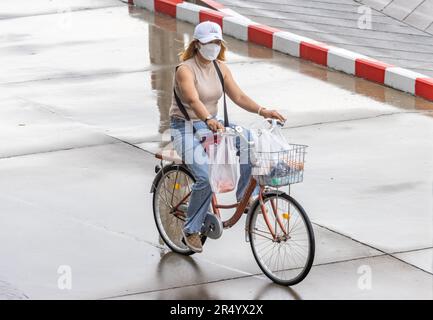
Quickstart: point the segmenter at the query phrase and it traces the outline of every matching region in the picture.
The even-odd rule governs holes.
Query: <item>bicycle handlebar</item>
[[[283,127],[285,123],[285,121],[282,121],[270,118],[266,118],[265,121],[266,121],[272,125],[274,126],[277,125],[281,127]]]
[[[228,127],[226,127],[224,131],[220,131],[214,132],[214,136],[218,135],[223,136],[223,135],[228,136],[238,136],[242,138],[246,143],[251,145],[255,143],[254,142],[247,139],[243,133],[243,128],[240,126],[235,126],[234,128]],[[271,124],[271,129],[277,126],[282,127],[284,126],[285,122],[278,120],[270,118],[263,119],[270,124]]]

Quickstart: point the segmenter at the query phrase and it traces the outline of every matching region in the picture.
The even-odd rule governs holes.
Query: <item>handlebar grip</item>
[[[285,122],[278,120],[270,118],[266,118],[265,120],[269,122],[272,126],[279,125],[277,126],[283,127],[285,123]]]

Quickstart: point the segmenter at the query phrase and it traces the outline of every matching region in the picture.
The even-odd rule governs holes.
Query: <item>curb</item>
[[[208,20],[218,23],[222,29],[223,33],[238,39],[258,44],[286,54],[316,63],[349,74],[362,78],[433,101],[433,79],[422,74],[388,64],[354,52],[333,46],[305,37],[257,23],[212,0],[200,0],[212,8],[211,9],[181,0],[120,0],[129,4],[144,8],[150,11],[166,14],[180,20],[189,22],[195,25],[201,22]]]

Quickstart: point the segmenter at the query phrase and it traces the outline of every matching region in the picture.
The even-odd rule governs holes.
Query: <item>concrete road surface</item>
[[[430,24],[433,20],[433,0],[289,0],[218,0],[225,6],[260,23],[314,39],[338,47],[354,51],[396,66],[406,68],[433,78],[433,28]],[[400,14],[401,10],[408,14],[415,10],[404,20],[405,14]]]
[[[432,299],[433,208],[433,103],[381,86],[227,37],[229,52],[227,62],[241,88],[259,103],[280,109],[288,118],[284,133],[290,141],[309,145],[304,183],[292,187],[292,195],[302,203],[314,223],[317,245],[315,263],[308,277],[292,289],[275,285],[261,274],[244,239],[244,218],[218,240],[206,242],[203,254],[185,257],[169,252],[161,243],[153,221],[150,189],[156,162],[152,153],[163,145],[161,135],[167,127],[167,112],[171,99],[172,78],[178,52],[191,38],[193,26],[162,15],[131,7],[116,1],[32,1],[31,8],[17,1],[7,0],[0,3],[0,238],[0,299],[74,299],[159,299],[178,298],[217,299]],[[229,101],[230,116],[236,122],[248,126],[259,118],[238,108]],[[60,11],[54,4],[64,4]]]

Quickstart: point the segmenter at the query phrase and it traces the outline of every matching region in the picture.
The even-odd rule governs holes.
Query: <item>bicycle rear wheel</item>
[[[183,237],[182,230],[184,225],[186,212],[181,215],[175,213],[173,208],[181,202],[182,202],[185,209],[188,207],[189,199],[188,195],[195,180],[192,174],[186,167],[177,165],[170,165],[162,168],[161,176],[156,183],[153,199],[153,209],[155,222],[159,233],[165,244],[173,251],[185,255],[191,255],[195,253],[182,241]],[[204,244],[206,237],[202,235],[202,243]]]
[[[310,270],[314,260],[315,246],[313,229],[308,217],[304,210],[297,201],[285,193],[270,192],[263,195],[263,208],[258,199],[254,204],[254,208],[251,215],[248,228],[250,243],[254,257],[259,266],[266,276],[276,283],[289,286],[297,284],[305,278]]]

